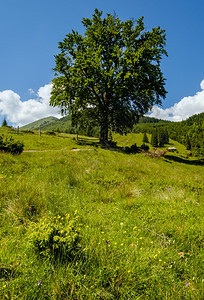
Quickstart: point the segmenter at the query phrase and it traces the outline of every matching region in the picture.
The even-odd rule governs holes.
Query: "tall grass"
[[[0,154],[0,211],[1,215],[0,282],[0,294],[2,299],[203,299],[203,221],[204,179],[203,166],[174,162],[167,157],[153,159],[142,154],[133,155],[87,146],[78,146],[72,138],[62,139],[44,137],[45,148],[52,150],[57,148],[59,151],[35,152],[25,152],[19,156],[13,156],[9,154]],[[63,260],[49,254],[53,251],[53,244],[58,250],[74,241],[73,234],[62,235],[68,231],[64,221],[69,213],[70,219],[75,221],[72,233],[77,234],[77,245],[70,260],[65,252]],[[36,140],[43,136],[22,135],[27,144],[27,149],[33,149]],[[38,229],[43,249],[36,252],[36,233]],[[81,151],[69,151],[73,148],[85,149]],[[52,238],[47,234],[54,231]],[[54,146],[51,141],[60,142]]]

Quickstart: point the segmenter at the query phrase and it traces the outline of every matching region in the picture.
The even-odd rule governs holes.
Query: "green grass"
[[[1,231],[0,264],[0,299],[203,299],[203,225],[204,175],[202,163],[197,165],[187,163],[187,160],[173,161],[170,157],[152,158],[140,153],[136,155],[102,149],[88,145],[78,145],[71,136],[67,138],[60,138],[43,135],[41,137],[37,134],[20,134],[15,138],[24,140],[26,150],[32,149],[41,150],[58,150],[43,152],[24,152],[19,156],[0,153],[0,217]],[[75,232],[78,236],[78,243],[71,256],[64,252],[60,257],[50,254],[62,250],[64,246],[72,242]],[[117,137],[119,146],[136,144],[140,146],[140,135],[132,135],[121,138]],[[74,219],[76,223],[70,235],[63,236],[68,230],[64,224],[67,214],[70,214],[70,222]],[[39,239],[48,246],[37,251],[34,236],[41,227]],[[48,238],[48,233],[56,229],[55,242]],[[79,148],[83,151],[71,151],[72,148]],[[53,245],[59,248],[53,251]]]
[[[56,117],[48,117],[41,119],[28,124],[21,127],[21,129],[26,130],[32,130],[39,129],[39,128],[49,124],[58,120]]]

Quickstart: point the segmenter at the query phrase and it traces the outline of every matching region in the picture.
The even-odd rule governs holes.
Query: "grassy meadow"
[[[132,299],[204,299],[203,230],[204,171],[203,161],[191,157],[182,159],[181,154],[185,153],[184,147],[171,141],[179,151],[178,155],[167,152],[164,157],[153,158],[144,153],[127,154],[120,150],[114,151],[99,148],[96,139],[81,139],[82,143],[78,144],[71,135],[60,134],[61,137],[26,133],[9,132],[15,139],[25,142],[24,152],[17,156],[0,152],[0,299]],[[142,142],[142,136],[138,134],[131,134],[122,137],[115,134],[114,138],[120,147],[129,146],[135,143],[140,146]],[[0,129],[0,133],[9,134],[6,130]]]

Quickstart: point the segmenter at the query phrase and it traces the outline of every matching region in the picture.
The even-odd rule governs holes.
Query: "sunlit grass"
[[[191,165],[171,161],[167,158],[152,158],[139,153],[135,155],[106,150],[86,145],[78,145],[72,137],[63,139],[41,135],[23,134],[21,138],[26,141],[27,149],[49,149],[58,151],[38,152],[25,152],[18,156],[7,154],[0,154],[0,185],[1,243],[0,254],[1,272],[0,291],[2,299],[198,299],[203,299],[203,224],[204,174],[202,165]],[[80,236],[80,252],[70,261],[61,262],[38,257],[36,253],[30,250],[29,234],[32,230],[33,223],[40,224],[44,218],[66,218],[66,214],[70,214],[71,218],[78,218],[76,229]],[[71,151],[72,148],[93,149],[81,151]],[[127,145],[133,144],[136,136],[132,136]],[[122,146],[126,143],[121,140],[117,144]],[[36,141],[43,144],[36,146]]]

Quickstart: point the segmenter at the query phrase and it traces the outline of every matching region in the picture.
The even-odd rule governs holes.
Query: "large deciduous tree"
[[[52,82],[53,84],[50,104],[54,106],[59,106],[63,114],[69,113],[71,117],[73,125],[85,125],[98,126],[100,130],[100,143],[108,143],[108,133],[109,129],[122,134],[127,132],[136,123],[140,116],[146,113],[155,104],[161,104],[161,99],[166,97],[165,80],[161,71],[160,64],[162,56],[167,54],[165,48],[165,31],[159,28],[154,28],[150,31],[145,31],[143,17],[139,19],[135,22],[131,20],[122,21],[117,17],[110,14],[103,18],[101,12],[96,9],[92,19],[84,18],[82,22],[85,28],[85,32],[83,36],[74,30],[64,38],[63,42],[59,42],[60,53],[55,56],[56,65],[54,69],[56,72],[56,76]]]

